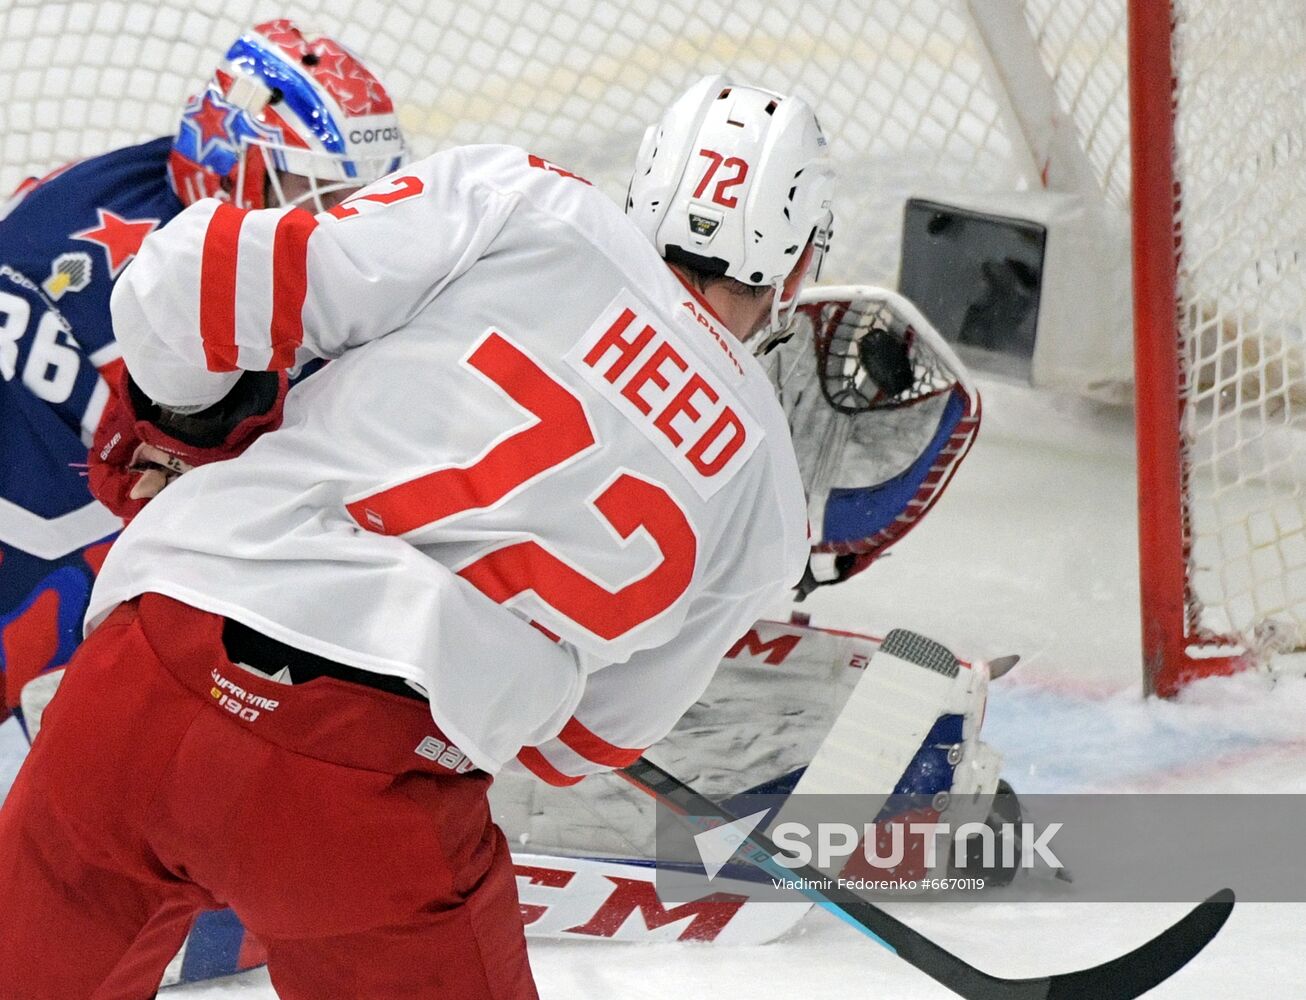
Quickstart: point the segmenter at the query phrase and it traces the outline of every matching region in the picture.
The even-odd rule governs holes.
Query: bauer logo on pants
[[[214,669],[210,672],[214,685],[209,693],[222,709],[247,722],[254,722],[263,711],[274,712],[279,705],[279,701],[247,691],[221,674],[218,670]]]
[[[456,746],[434,736],[428,736],[423,738],[414,751],[417,755],[449,769],[457,774],[463,774],[474,769],[476,765]]]

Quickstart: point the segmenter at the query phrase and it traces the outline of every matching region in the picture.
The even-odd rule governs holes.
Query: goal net
[[[252,23],[283,15],[343,41],[366,59],[390,89],[416,156],[464,142],[516,143],[581,174],[618,199],[644,127],[697,76],[723,70],[741,80],[803,95],[818,109],[838,169],[836,235],[823,281],[896,284],[904,201],[914,195],[997,199],[1008,208],[1021,193],[1068,192],[1126,220],[1131,208],[1128,0],[659,0],[469,0],[441,5],[418,0],[97,0],[11,0],[0,12],[0,193],[65,161],[174,131],[183,101],[201,85],[232,40]],[[1169,442],[1145,454],[1171,474],[1160,486],[1143,470],[1144,522],[1151,493],[1169,489],[1164,544],[1144,535],[1145,632],[1168,637],[1146,653],[1153,686],[1166,690],[1191,671],[1228,663],[1200,653],[1207,646],[1224,656],[1298,647],[1306,636],[1306,551],[1298,353],[1306,287],[1299,250],[1306,218],[1306,174],[1300,163],[1306,132],[1306,10],[1293,0],[1230,4],[1161,0],[1131,0],[1152,16],[1150,61],[1134,77],[1159,98],[1155,128],[1174,136],[1172,196],[1149,189],[1145,211],[1155,231],[1145,253],[1171,263],[1170,297],[1158,306],[1169,378],[1147,370],[1139,378]],[[1130,287],[1127,261],[1102,261],[1123,297]],[[1149,591],[1148,559],[1166,563],[1160,586]],[[1138,156],[1156,159],[1158,145],[1145,133]]]
[[[416,156],[461,143],[504,142],[522,145],[589,178],[614,196],[621,196],[643,130],[694,78],[723,69],[743,81],[802,94],[818,109],[840,172],[837,206],[848,233],[830,262],[837,280],[894,279],[903,195],[907,190],[1016,190],[1039,184],[1038,169],[1012,128],[1009,101],[993,84],[990,59],[965,3],[954,0],[869,0],[778,3],[755,0],[677,0],[644,5],[622,0],[469,0],[433,5],[419,0],[320,0],[316,2],[245,0],[52,2],[48,0],[12,0],[0,13],[0,189],[11,190],[24,176],[119,145],[174,131],[184,99],[196,91],[232,40],[250,24],[275,16],[292,16],[307,28],[337,37],[367,59],[394,96]],[[1030,3],[1031,26],[1064,74],[1064,96],[1083,112],[1082,134],[1112,196],[1122,207],[1128,194],[1122,5],[1082,2],[1082,17],[1067,18],[1057,0]]]

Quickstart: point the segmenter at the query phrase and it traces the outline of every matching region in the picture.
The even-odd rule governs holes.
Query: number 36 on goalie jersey
[[[579,396],[524,348],[499,331],[488,331],[461,363],[532,418],[498,438],[471,463],[440,468],[348,502],[349,513],[361,527],[383,534],[405,535],[447,523],[465,513],[490,507],[600,446],[594,427]],[[642,529],[660,555],[624,585],[612,590],[534,538],[496,547],[462,567],[459,574],[496,602],[508,603],[529,590],[549,608],[599,639],[613,640],[663,613],[687,591],[698,559],[698,535],[682,506],[664,484],[628,470],[619,470],[584,505],[616,534],[613,544],[622,544]],[[569,354],[566,362],[653,443],[704,499],[708,499],[755,448],[759,435],[748,416],[737,412],[669,339],[639,317],[633,296],[623,291]]]

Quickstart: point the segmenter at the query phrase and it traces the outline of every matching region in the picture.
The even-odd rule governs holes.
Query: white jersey
[[[702,692],[726,649],[802,574],[808,549],[803,491],[785,419],[764,372],[610,201],[582,180],[514,147],[467,147],[414,163],[316,218],[300,209],[245,211],[211,200],[197,203],[147,240],[117,285],[112,304],[115,329],[136,382],[155,400],[171,406],[210,404],[223,396],[243,369],[280,368],[315,357],[335,360],[290,392],[283,425],[233,460],[200,467],[175,481],[136,518],[114,547],[97,581],[87,619],[92,625],[119,602],[152,591],[231,618],[295,647],[368,670],[405,678],[427,691],[436,724],[479,766],[493,773],[515,756],[547,781],[567,784],[590,772],[624,765],[667,732]]]

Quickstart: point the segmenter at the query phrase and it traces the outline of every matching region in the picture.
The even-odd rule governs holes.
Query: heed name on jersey
[[[676,337],[643,319],[656,313],[624,288],[566,357],[567,362],[608,401],[641,430],[706,501],[744,464],[762,436],[760,429],[704,362]]]

